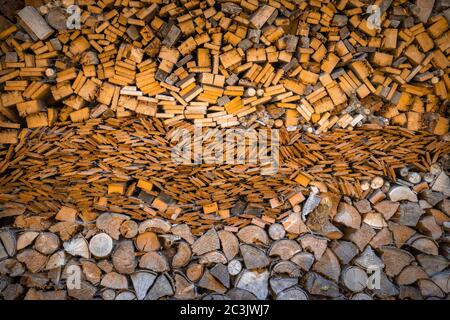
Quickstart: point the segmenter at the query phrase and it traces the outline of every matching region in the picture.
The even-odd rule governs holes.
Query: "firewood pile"
[[[423,0],[414,1],[305,0],[178,0],[109,1],[79,0],[47,1],[29,0],[11,16],[0,16],[0,299],[97,299],[114,300],[199,299],[353,299],[449,299],[450,284],[450,152],[448,98],[450,87],[448,72],[450,2]],[[229,127],[279,132],[278,170],[267,172],[266,163],[175,163],[172,157],[179,128],[193,133],[200,126],[204,137]]]
[[[366,125],[353,131],[337,131],[318,137],[285,131],[282,135],[280,167],[276,175],[262,176],[256,165],[177,165],[170,161],[170,142],[162,122],[143,119],[93,119],[82,124],[59,123],[50,128],[22,129],[20,143],[3,147],[0,182],[1,221],[11,221],[0,231],[0,265],[2,298],[7,299],[23,298],[32,299],[156,299],[164,297],[192,299],[267,299],[350,298],[354,299],[391,298],[445,298],[449,290],[449,270],[450,179],[447,174],[450,144],[426,132],[416,133],[396,128],[372,128]],[[81,289],[66,290],[67,269],[74,265],[82,269]],[[375,267],[380,269],[380,288],[367,290],[368,269]]]
[[[64,8],[73,10],[74,0],[63,0],[58,6],[51,2],[37,7],[27,6],[17,13],[18,24],[12,24],[3,18],[0,36],[3,59],[0,71],[0,84],[3,88],[0,98],[1,143],[16,143],[19,127],[33,128],[52,125],[57,121],[78,122],[100,117],[123,117],[144,115],[161,119],[169,126],[182,122],[189,122],[209,127],[264,126],[321,133],[333,128],[353,128],[365,122],[398,125],[413,130],[425,129],[440,136],[448,132],[447,98],[450,81],[446,69],[450,66],[446,54],[449,46],[447,12],[432,15],[434,0],[418,0],[412,6],[406,1],[376,1],[370,4],[359,0],[321,1],[254,1],[104,1],[76,0],[77,11],[71,16]],[[79,17],[79,29],[75,28],[74,15]]]

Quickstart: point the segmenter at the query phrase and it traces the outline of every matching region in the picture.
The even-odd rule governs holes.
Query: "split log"
[[[16,254],[16,250],[17,246],[16,241],[16,237],[12,230],[6,229],[2,230],[0,230],[0,241],[3,245],[4,249],[9,256],[12,257]]]
[[[232,233],[224,230],[221,230],[217,232],[220,239],[222,248],[222,249],[228,261],[230,261],[238,254],[239,250],[239,241],[237,237]]]
[[[110,272],[103,276],[103,277],[100,284],[104,287],[114,289],[127,289],[128,285],[126,276],[120,274],[115,272]]]
[[[265,230],[257,226],[252,225],[242,228],[237,234],[237,235],[240,241],[248,244],[263,245],[267,245],[269,242],[269,238]]]
[[[309,293],[313,295],[316,295],[334,298],[340,296],[339,289],[335,283],[315,273],[311,272],[306,275],[306,287]]]
[[[242,256],[244,260],[244,263],[247,269],[260,269],[265,267],[269,265],[270,264],[270,260],[266,255],[264,251],[256,247],[250,245],[244,244],[243,243],[240,247],[240,251]]]
[[[143,300],[147,294],[147,293],[149,289],[153,284],[157,276],[154,274],[150,272],[143,271],[139,271],[131,275],[131,278],[135,292],[136,292],[137,298],[139,300]]]
[[[306,252],[300,252],[290,259],[293,262],[298,265],[301,269],[305,271],[309,271],[312,266],[314,262],[314,255],[310,253]]]
[[[225,264],[228,262],[225,256],[219,251],[212,251],[200,256],[200,259],[198,260],[200,264],[211,265],[220,263]]]
[[[431,276],[435,274],[444,270],[450,264],[444,257],[440,256],[436,256],[424,254],[420,254],[416,256],[416,258],[422,267],[429,276]]]
[[[222,285],[227,288],[230,288],[230,274],[228,273],[228,269],[225,265],[221,263],[217,263],[214,267],[210,269],[210,273],[218,280],[219,280]]]
[[[334,219],[335,222],[339,223],[351,228],[355,229],[359,229],[361,224],[361,217],[357,210],[352,206],[348,204],[341,202],[338,207],[338,211]]]
[[[192,250],[194,254],[199,255],[201,255],[208,252],[220,249],[220,243],[218,235],[215,229],[213,228],[208,231],[201,237],[194,242],[192,246]]]
[[[202,277],[198,283],[198,286],[218,293],[222,293],[222,294],[226,292],[226,288],[214,277],[213,277],[211,273],[206,269]]]
[[[438,255],[438,246],[432,239],[422,236],[415,236],[408,240],[409,245],[414,248],[426,254],[437,255]]]
[[[176,273],[174,277],[175,285],[175,290],[174,297],[178,299],[189,300],[195,299],[196,295],[195,285],[192,283],[181,274]]]
[[[89,246],[86,240],[86,239],[81,236],[74,238],[67,242],[63,243],[64,250],[68,253],[73,256],[79,256],[87,259],[91,257],[90,256]]]
[[[399,207],[400,203],[392,201],[386,200],[385,200],[378,203],[374,206],[374,209],[382,214],[385,220],[389,220],[397,211]]]
[[[372,227],[364,223],[362,223],[361,228],[355,231],[350,232],[347,237],[351,241],[361,250],[363,250],[365,247],[371,240],[376,234]]]
[[[281,292],[297,284],[298,280],[299,279],[294,278],[278,277],[271,277],[269,281],[270,287],[273,292],[277,295]]]
[[[316,260],[320,260],[320,259],[325,252],[327,248],[327,242],[325,239],[315,236],[308,234],[299,238],[299,241],[303,250],[305,250],[313,253]]]
[[[340,264],[335,254],[329,249],[327,249],[319,260],[313,265],[312,270],[333,280],[337,282],[339,279],[341,272]]]
[[[88,281],[92,283],[93,285],[97,285],[101,280],[101,276],[102,274],[100,269],[94,262],[87,260],[82,260],[81,263],[83,273]]]
[[[397,277],[397,278],[396,282],[400,285],[408,285],[413,283],[420,279],[427,279],[428,275],[424,272],[422,268],[417,266],[406,266],[401,272]]]
[[[260,301],[266,298],[268,294],[268,288],[269,272],[267,271],[257,272],[259,271],[252,271],[244,270],[240,275],[236,282],[236,287],[250,292],[256,296]]]
[[[39,234],[39,232],[30,231],[26,231],[19,235],[17,239],[17,250],[20,250],[25,248],[32,244],[33,242]]]
[[[60,267],[61,267],[65,266],[67,262],[65,252],[62,250],[55,252],[54,254],[50,256],[46,264],[45,269],[46,270],[54,270]]]
[[[135,258],[135,254],[134,247],[132,241],[123,241],[118,243],[112,256],[112,260],[115,270],[122,274],[132,274],[135,270],[137,263]]]
[[[352,259],[358,254],[358,248],[352,243],[347,241],[339,240],[340,241],[335,241],[331,242],[330,247],[337,257],[342,264],[345,265],[349,264]]]
[[[190,262],[191,256],[192,254],[191,249],[188,243],[181,241],[178,245],[177,254],[173,257],[172,262],[172,267],[175,268],[180,268],[185,266]]]
[[[186,274],[189,279],[194,282],[198,281],[202,276],[204,271],[204,265],[196,263],[190,263],[186,270]]]
[[[365,269],[371,269],[375,268],[380,270],[384,268],[384,265],[382,261],[377,255],[373,249],[369,246],[367,246],[363,252],[354,260],[355,264]]]
[[[294,255],[301,251],[301,248],[299,244],[293,240],[280,240],[273,243],[268,252],[269,256],[277,256],[281,258],[283,260],[287,260],[291,259]]]
[[[158,252],[152,251],[153,252],[148,252],[141,257],[139,263],[139,267],[151,270],[152,271],[160,273],[164,272],[169,271],[170,267],[169,268],[169,263],[166,257],[162,254]]]
[[[160,242],[156,234],[152,232],[145,232],[140,234],[136,237],[134,241],[137,249],[140,251],[147,252],[160,250],[161,246]]]

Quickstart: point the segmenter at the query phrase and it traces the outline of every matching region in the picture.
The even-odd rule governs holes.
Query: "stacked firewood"
[[[126,117],[138,114],[162,119],[166,125],[188,122],[210,127],[256,126],[283,127],[294,131],[298,128],[319,134],[333,128],[352,128],[367,122],[398,125],[413,130],[425,129],[439,135],[447,134],[449,126],[447,99],[450,82],[448,75],[448,12],[432,13],[434,0],[418,0],[411,6],[408,1],[377,0],[370,4],[359,0],[319,1],[258,0],[244,1],[167,1],[163,0],[123,1],[66,0],[57,3],[36,1],[37,7],[28,6],[17,12],[17,24],[2,20],[3,29],[0,33],[0,87],[0,143],[17,143],[18,128],[25,126],[32,128],[52,125],[58,121],[78,122],[100,117]],[[442,11],[445,7],[437,5],[435,10]],[[79,16],[79,27],[75,20]]]
[[[3,299],[120,299],[197,298],[267,299],[348,298],[357,299],[384,298],[446,298],[449,291],[449,251],[448,232],[450,217],[449,143],[425,132],[414,132],[396,127],[384,128],[367,126],[351,131],[344,130],[326,134],[320,140],[313,134],[281,131],[279,171],[271,175],[262,175],[257,165],[177,165],[171,161],[170,129],[158,120],[112,119],[107,120],[95,119],[82,123],[59,123],[51,128],[21,129],[18,145],[3,146],[0,151],[4,159],[0,165],[0,221],[4,227],[0,230],[0,292]],[[81,288],[71,287],[73,267],[79,267]],[[371,279],[381,286],[373,288]]]
[[[292,195],[287,201],[294,206],[283,219],[269,225],[257,219],[239,230],[232,227],[212,227],[199,237],[192,234],[192,229],[185,223],[171,223],[165,219],[158,217],[138,221],[125,214],[105,212],[89,220],[85,214],[72,207],[62,207],[43,216],[25,214],[15,218],[14,227],[0,229],[0,296],[4,299],[94,299],[116,300],[167,299],[341,299],[363,300],[380,299],[448,299],[450,290],[450,244],[449,240],[450,220],[450,178],[435,165],[436,178],[431,187],[422,183],[412,186],[394,185],[385,193],[356,201],[328,192],[311,193],[305,200],[301,193]]]
[[[446,1],[362,0],[147,0],[139,1],[117,0],[25,0],[26,7],[0,11],[0,41],[0,299],[150,299],[449,299],[450,159],[448,96],[449,87],[449,9]],[[211,137],[226,127],[279,133],[279,150],[270,145],[270,156],[279,155],[276,168],[268,170],[268,157],[264,163],[195,163],[196,154],[187,156],[188,163],[176,163],[173,158],[183,130],[195,136],[183,142],[195,149],[197,130],[208,151],[218,145]],[[251,141],[243,141],[249,157]]]
[[[62,205],[74,207],[85,221],[92,221],[98,212],[107,211],[124,214],[139,219],[157,215],[191,225],[196,235],[219,223],[237,227],[242,226],[261,216],[263,223],[282,218],[286,210],[295,207],[286,200],[296,194],[309,195],[311,188],[360,199],[370,196],[373,192],[388,189],[391,183],[432,183],[435,176],[424,175],[440,161],[447,162],[450,149],[450,143],[424,132],[412,132],[396,127],[384,128],[366,126],[350,131],[338,131],[318,137],[313,134],[303,134],[299,131],[280,130],[279,168],[270,175],[262,175],[261,163],[228,164],[178,164],[171,159],[174,148],[170,135],[173,131],[159,121],[112,118],[108,120],[94,119],[81,124],[59,123],[51,128],[21,129],[19,144],[0,147],[0,152],[3,159],[0,163],[0,190],[4,211],[0,213],[0,217],[17,216],[26,212],[42,216],[59,210]],[[405,167],[409,167],[412,174],[403,176]]]

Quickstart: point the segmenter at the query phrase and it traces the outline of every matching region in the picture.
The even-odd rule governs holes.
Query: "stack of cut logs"
[[[424,129],[441,136],[448,132],[447,96],[450,88],[448,52],[450,45],[447,19],[449,11],[431,15],[435,0],[418,0],[411,6],[408,1],[377,0],[370,4],[359,0],[319,1],[289,0],[171,1],[166,0],[122,1],[66,0],[56,3],[34,0],[39,8],[27,6],[18,12],[16,25],[1,18],[0,46],[2,58],[0,69],[0,143],[17,143],[19,127],[33,128],[52,125],[57,121],[77,122],[100,117],[124,117],[141,115],[163,119],[165,125],[172,126],[185,121],[208,127],[263,126],[320,133],[333,128],[353,128],[367,122],[402,126],[412,130]],[[446,8],[439,4],[435,7],[441,11]]]
[[[0,299],[103,299],[107,300],[202,299],[355,299],[450,299],[450,149],[448,108],[450,35],[450,2],[429,0],[404,1],[316,0],[145,0],[139,1],[117,0],[26,0],[26,7],[17,11],[15,23],[0,14]],[[278,130],[280,139],[278,169],[266,175],[261,164],[178,164],[171,159],[177,128],[193,132],[200,126],[201,130],[231,128]]]
[[[104,212],[98,215],[67,206],[55,207],[50,200],[40,206],[54,209],[42,215],[22,214],[15,219],[13,228],[0,229],[0,290],[2,299],[115,299],[120,300],[139,299],[293,299],[298,300],[330,298],[360,300],[383,299],[448,299],[450,288],[450,178],[435,165],[428,174],[436,176],[431,186],[424,182],[410,186],[396,185],[357,201],[329,192],[310,193],[306,198],[302,193],[292,193],[286,200],[270,199],[273,207],[290,207],[276,222],[264,216],[261,220],[255,215],[251,223],[241,228],[226,226],[212,227],[200,236],[193,235],[191,227],[185,223],[172,223],[160,216],[140,221],[124,213]],[[166,206],[163,199],[155,198],[152,206]],[[18,195],[25,202],[33,197],[30,192]],[[139,186],[146,191],[150,185],[142,182]],[[209,206],[203,206],[204,211],[215,211]],[[23,212],[31,208],[23,204]]]
[[[156,121],[111,118],[106,121],[95,119],[75,124],[59,123],[49,129],[22,129],[18,145],[0,149],[5,158],[0,165],[0,221],[4,226],[0,232],[0,295],[5,299],[157,299],[161,298],[208,299],[321,299],[325,298],[378,299],[409,299],[448,298],[450,279],[450,179],[448,175],[450,144],[428,133],[415,133],[396,127],[382,129],[364,125],[358,130],[327,133],[320,139],[315,136],[282,131],[279,172],[266,176],[261,175],[256,165],[177,165],[170,160],[170,144],[162,122]],[[74,267],[80,269],[79,289],[71,287]]]

